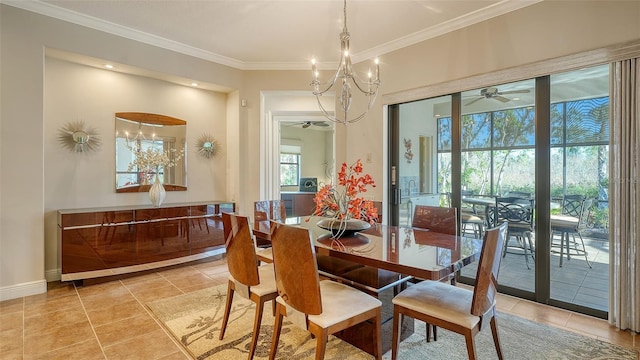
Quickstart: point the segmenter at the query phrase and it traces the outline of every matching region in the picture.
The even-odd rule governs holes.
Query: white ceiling
[[[278,1],[256,0],[44,0],[38,1],[0,0],[3,3],[194,56],[244,70],[308,69],[311,58],[316,57],[320,68],[334,68],[339,58],[339,35],[343,26],[343,0],[292,0]],[[351,37],[351,50],[353,61],[357,63],[484,20],[537,3],[542,0],[350,0],[347,4],[347,24]]]

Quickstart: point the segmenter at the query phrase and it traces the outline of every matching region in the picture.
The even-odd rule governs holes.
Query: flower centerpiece
[[[179,151],[175,149],[166,150],[162,151],[152,147],[148,147],[143,150],[141,146],[131,147],[128,146],[134,156],[134,160],[128,165],[128,171],[136,170],[140,175],[143,184],[148,184],[155,176],[155,180],[149,190],[149,196],[154,206],[160,206],[165,197],[166,193],[159,176],[161,170],[170,168],[174,166],[181,160],[184,155],[184,150]]]
[[[355,163],[349,166],[344,162],[338,174],[338,187],[334,185],[327,185],[321,188],[314,198],[315,209],[312,215],[327,217],[319,222],[318,226],[332,231],[333,236],[337,238],[348,232],[360,231],[368,228],[375,223],[378,217],[377,209],[371,200],[366,200],[361,194],[367,191],[368,186],[375,187],[375,182],[369,174],[363,174],[363,165],[359,158]]]

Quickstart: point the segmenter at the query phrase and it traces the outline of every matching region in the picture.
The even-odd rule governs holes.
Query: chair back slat
[[[309,229],[286,225],[271,220],[271,233],[272,249],[277,289],[280,296],[288,305],[300,312],[312,315],[322,314],[322,307],[319,282],[319,278],[314,247]]]
[[[486,210],[486,218],[490,227],[494,227],[506,220],[512,228],[518,227],[522,229],[522,231],[533,231],[533,227],[534,219],[533,215],[534,205],[534,200],[530,199],[515,197],[496,197],[494,206],[487,206]]]
[[[471,307],[471,315],[481,316],[494,305],[498,285],[497,280],[500,266],[502,250],[506,236],[508,223],[504,222],[498,227],[486,230],[479,261],[476,280]]]
[[[249,221],[247,217],[224,212],[223,211],[222,215],[227,261],[229,272],[235,280],[247,286],[257,286],[260,282],[257,266],[257,261],[254,243],[251,234],[251,229],[249,225]]]
[[[579,221],[577,227],[578,230],[582,230],[586,228],[594,206],[597,200],[594,198],[588,198],[584,199],[581,205],[579,215],[578,214]]]
[[[416,205],[411,226],[426,229],[436,232],[453,235],[457,235],[458,217],[457,208]]]
[[[563,199],[562,204],[562,208],[561,212],[563,215],[567,215],[576,217],[580,217],[581,212],[583,203],[586,198],[582,195],[566,195]]]

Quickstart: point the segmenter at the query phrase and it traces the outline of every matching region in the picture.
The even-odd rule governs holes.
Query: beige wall
[[[122,111],[147,112],[171,116],[187,121],[186,155],[188,178],[188,191],[168,191],[164,203],[173,203],[221,199],[226,198],[226,176],[223,170],[226,163],[226,151],[213,159],[206,159],[196,154],[195,145],[198,138],[204,133],[213,134],[221,144],[226,144],[226,94],[177,85],[159,80],[124,74],[104,69],[94,68],[48,57],[45,59],[44,114],[44,199],[45,223],[45,270],[59,269],[57,245],[57,209],[63,209],[108,206],[150,204],[147,193],[115,193],[115,126],[114,113]],[[103,141],[101,149],[93,153],[73,153],[61,147],[58,138],[58,130],[68,122],[83,120],[88,127],[95,128]]]
[[[48,124],[45,115],[45,48],[53,48],[126,64],[153,71],[221,85],[233,89],[227,99],[227,142],[225,146],[229,159],[224,169],[227,180],[226,197],[238,202],[241,210],[259,198],[260,159],[260,92],[274,90],[308,90],[309,76],[307,71],[242,71],[20,10],[0,4],[0,68],[1,81],[0,122],[0,300],[44,291],[45,270],[51,271],[48,252],[45,248],[45,216],[49,197],[45,171],[45,147]],[[581,52],[640,38],[640,1],[545,1],[509,14],[403,49],[381,56],[382,95],[385,95],[520,66],[543,60]],[[384,125],[382,100],[364,120],[337,131],[336,163],[364,158],[370,153],[373,161],[364,167],[379,183],[370,196],[381,200],[384,192]],[[104,187],[95,195],[101,203],[111,202],[114,195]],[[240,99],[247,99],[247,107],[239,107]],[[495,79],[494,84],[518,79]],[[74,166],[82,166],[82,161],[74,162]],[[429,96],[442,95],[436,91]]]
[[[56,49],[137,67],[142,69],[220,85],[231,89],[242,89],[243,73],[238,70],[57,20],[14,8],[3,4],[0,8],[0,93],[0,215],[0,300],[46,291],[45,274],[50,277],[57,272],[57,263],[51,240],[51,212],[56,207],[104,205],[127,198],[126,202],[146,204],[143,198],[119,197],[108,184],[111,180],[99,181],[91,194],[86,187],[87,182],[94,181],[96,175],[82,170],[96,165],[70,154],[44,153],[57,148],[51,140],[51,129],[57,128],[64,116],[92,117],[93,125],[99,128],[105,139],[113,134],[113,112],[116,104],[107,105],[90,94],[80,94],[93,103],[85,103],[74,100],[61,117],[50,119],[45,114],[45,101],[59,94],[45,94],[45,49]],[[240,96],[236,90],[226,100],[226,108],[221,112],[223,119],[231,113],[237,119]],[[50,193],[61,190],[53,185],[76,180],[77,189],[65,188],[63,192],[72,197],[65,199]],[[107,147],[98,154],[105,167],[113,163],[112,154]],[[49,172],[51,166],[71,167],[72,176]],[[208,200],[190,189],[186,195],[191,199]],[[210,186],[203,183],[197,185],[200,180],[190,176],[189,180],[195,187]],[[211,178],[211,170],[203,169],[202,178]],[[234,167],[226,173],[228,179],[238,170]],[[154,104],[146,109],[154,108],[163,111],[162,106]],[[203,122],[195,131],[206,128]],[[210,189],[205,196],[210,197],[214,195]],[[225,168],[213,169],[224,174]],[[112,101],[118,93],[111,93]],[[230,198],[226,193],[219,196]]]

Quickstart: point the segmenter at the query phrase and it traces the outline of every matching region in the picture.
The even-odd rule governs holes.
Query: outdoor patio
[[[562,267],[559,266],[560,254],[551,254],[551,298],[608,312],[609,272],[609,243],[607,239],[583,236],[588,258],[591,263],[591,268],[587,265],[584,256],[573,256],[568,261],[565,254]],[[527,269],[523,255],[515,253],[507,253],[502,262],[498,282],[502,285],[534,292],[534,282],[535,266],[529,257],[529,269]],[[476,264],[472,264],[463,269],[462,274],[472,278],[476,271]],[[560,237],[556,236],[556,242]]]

